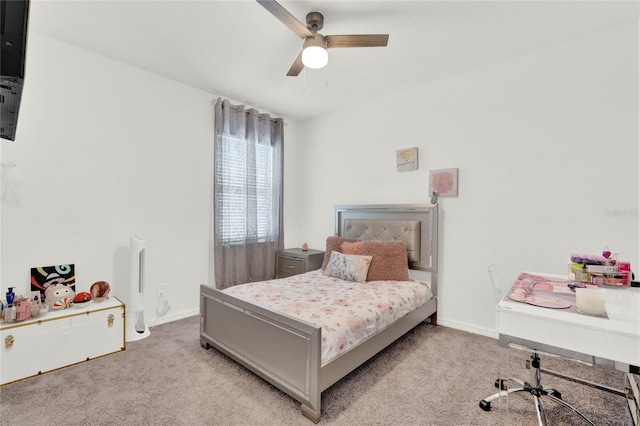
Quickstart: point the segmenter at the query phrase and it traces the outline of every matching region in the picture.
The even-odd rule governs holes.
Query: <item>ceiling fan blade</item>
[[[306,26],[297,19],[281,5],[276,0],[256,0],[260,4],[301,38],[313,36],[313,34]]]
[[[287,76],[298,76],[303,69],[304,65],[302,61],[302,52],[299,53],[299,54],[292,65],[287,74]]]
[[[353,35],[327,35],[325,38],[327,44],[327,48],[337,48],[360,47],[386,47],[388,42],[389,34],[355,34]]]

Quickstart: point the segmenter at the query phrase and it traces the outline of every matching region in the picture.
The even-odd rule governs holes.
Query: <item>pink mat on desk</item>
[[[568,309],[572,312],[585,315],[577,310],[575,293],[569,289],[569,284],[575,284],[575,281],[566,279],[554,278],[525,273],[521,273],[519,277],[514,282],[509,292],[504,299],[506,300],[529,304],[541,307],[555,309]],[[608,318],[607,314],[597,317]]]
[[[556,298],[550,297],[534,294],[526,294],[524,295],[517,291],[508,295],[509,299],[519,302],[526,303],[533,305],[547,308],[560,309],[566,309],[571,307],[571,304],[565,301]]]

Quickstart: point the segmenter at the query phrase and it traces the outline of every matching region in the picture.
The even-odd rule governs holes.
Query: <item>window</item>
[[[218,174],[217,178],[220,185],[220,193],[222,209],[221,214],[223,224],[220,237],[223,243],[231,244],[253,240],[257,242],[272,241],[278,236],[272,234],[271,218],[273,196],[273,149],[270,145],[254,144],[255,152],[251,152],[246,141],[232,137],[221,137],[226,159],[218,169]],[[251,209],[255,209],[255,222],[248,219]],[[255,173],[249,163],[255,157]],[[250,223],[255,223],[255,232],[251,232]]]

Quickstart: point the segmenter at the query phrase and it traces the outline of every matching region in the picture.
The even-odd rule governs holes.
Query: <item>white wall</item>
[[[198,286],[208,280],[209,213],[212,163],[213,95],[180,84],[45,37],[32,31],[29,41],[25,86],[15,143],[2,140],[2,163],[16,162],[21,179],[16,182],[2,182],[11,185],[3,195],[1,225],[2,236],[1,289],[3,296],[9,286],[15,286],[20,293],[28,288],[31,267],[75,263],[77,291],[87,291],[92,283],[99,280],[109,281],[118,296],[128,281],[128,240],[130,235],[140,236],[147,241],[146,259],[147,295],[145,316],[151,326],[155,321],[156,284],[165,284],[172,309],[160,322],[198,313]]]
[[[428,201],[428,170],[459,167],[459,197],[441,198],[440,289],[440,323],[488,335],[495,334],[494,302],[486,266],[495,262],[505,290],[520,270],[565,273],[571,252],[600,253],[605,245],[630,261],[638,260],[638,26],[630,25],[594,35],[388,98],[299,124],[299,150],[297,184],[303,188],[296,203],[298,222],[287,226],[285,239],[290,247],[307,240],[312,248],[323,248],[326,236],[333,233],[333,206],[339,204],[419,203]],[[395,169],[395,150],[415,146],[420,147],[419,171],[398,173]]]
[[[627,26],[530,55],[305,123],[287,125],[285,139],[285,245],[298,247],[304,242],[320,249],[333,230],[333,205],[357,203],[426,203],[429,169],[460,167],[460,197],[441,199],[440,291],[441,323],[490,335],[494,329],[493,301],[486,266],[495,262],[506,286],[521,269],[563,272],[571,251],[599,252],[605,244],[628,259],[639,259],[638,252],[638,41],[637,26]],[[78,289],[85,290],[96,280],[108,280],[116,289],[128,280],[128,237],[135,234],[147,239],[147,318],[155,322],[155,285],[166,283],[172,309],[164,321],[198,313],[198,285],[208,280],[212,113],[213,96],[33,33],[29,42],[28,72],[16,142],[1,141],[1,162],[16,162],[21,178],[3,194],[1,216],[1,292],[11,286],[27,289],[30,267],[72,262],[76,265]],[[401,173],[395,171],[395,150],[414,146],[420,147],[420,170]]]

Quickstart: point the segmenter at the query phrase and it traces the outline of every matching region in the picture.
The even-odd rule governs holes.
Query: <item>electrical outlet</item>
[[[157,298],[160,299],[164,298],[164,297],[166,293],[166,284],[161,284],[157,286]]]

